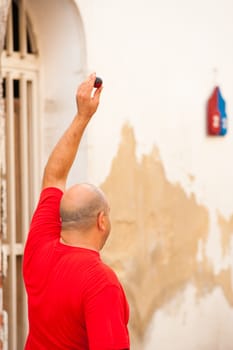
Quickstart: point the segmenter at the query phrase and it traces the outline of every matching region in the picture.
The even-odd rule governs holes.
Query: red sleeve
[[[62,198],[62,191],[57,188],[46,188],[41,192],[40,199],[32,219],[26,244],[24,252],[23,271],[25,281],[27,286],[38,285],[39,274],[43,272],[43,264],[48,264],[49,255],[52,251],[51,249],[54,240],[55,243],[55,238],[59,237],[61,228],[61,223],[59,211],[61,196]]]
[[[46,188],[41,192],[40,199],[31,221],[28,237],[27,239],[25,253],[29,252],[30,250],[30,254],[42,244],[51,240],[54,240],[54,238],[59,237],[61,228],[61,223],[59,210],[60,206],[60,201],[63,194],[60,189],[51,187],[52,188]]]
[[[85,306],[86,325],[87,329],[90,350],[125,350],[129,349],[129,336],[127,326],[129,314],[128,305],[124,294],[121,288],[114,285],[106,287],[99,293],[88,300]]]

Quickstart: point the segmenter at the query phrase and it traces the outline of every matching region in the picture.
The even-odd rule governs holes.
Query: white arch
[[[41,79],[40,92],[42,127],[42,153],[41,172],[49,153],[54,144],[74,115],[76,106],[74,97],[77,86],[86,75],[86,50],[84,29],[80,13],[75,2],[68,0],[39,0],[26,0],[26,7],[33,24],[34,30],[39,52]],[[82,143],[80,153],[82,167],[81,174],[79,168],[79,178],[73,180],[75,181],[84,179],[86,174],[85,138]]]

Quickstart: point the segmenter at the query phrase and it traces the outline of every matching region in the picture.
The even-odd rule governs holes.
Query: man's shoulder
[[[36,208],[34,212],[34,215],[38,214],[37,213],[42,211],[45,210],[45,213],[50,213],[48,212],[53,211],[54,207],[56,210],[59,209],[60,201],[63,194],[63,193],[59,188],[53,187],[49,187],[42,189],[42,190],[40,194],[38,203]]]
[[[99,277],[100,281],[105,285],[112,285],[119,286],[119,281],[117,275],[111,266],[110,266],[101,260],[100,261],[96,269],[96,271]]]
[[[69,264],[72,270],[76,270],[75,275],[79,278],[83,277],[83,286],[86,291],[94,289],[96,292],[101,290],[106,287],[111,286],[120,287],[120,283],[116,274],[112,268],[104,262],[102,260],[97,252],[91,251],[87,249],[78,248],[78,251],[74,250],[69,257]]]

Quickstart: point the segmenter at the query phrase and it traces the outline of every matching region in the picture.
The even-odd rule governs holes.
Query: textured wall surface
[[[121,143],[112,164],[110,173],[102,187],[111,202],[111,214],[113,222],[113,231],[104,252],[104,257],[119,275],[125,286],[131,307],[131,320],[130,324],[133,349],[145,349],[146,343],[145,336],[154,313],[167,305],[170,301],[175,299],[190,284],[195,287],[195,301],[194,306],[207,295],[211,294],[216,287],[220,288],[230,306],[233,306],[233,292],[231,280],[232,273],[230,266],[214,273],[213,262],[206,255],[204,247],[207,243],[209,228],[209,215],[208,208],[198,203],[195,194],[188,195],[180,185],[169,182],[156,147],[148,154],[137,160],[136,155],[136,141],[132,128],[128,125],[123,127]],[[232,216],[229,221],[219,215],[218,223],[222,234],[221,248],[224,256],[228,254],[229,244],[232,233]],[[214,348],[220,346],[217,338]]]
[[[130,326],[132,337],[132,349],[155,350],[232,350],[233,337],[230,326],[233,321],[233,296],[232,292],[233,264],[232,234],[233,196],[232,182],[233,170],[231,162],[233,147],[232,115],[233,111],[233,49],[232,44],[233,26],[231,16],[233,5],[229,0],[218,2],[197,0],[192,2],[181,0],[112,1],[106,0],[95,1],[77,0],[84,24],[87,52],[87,70],[96,71],[104,80],[104,89],[100,107],[88,130],[88,181],[100,184],[111,200],[112,235],[104,250],[104,257],[115,269],[124,283],[131,306]],[[216,84],[220,86],[227,104],[228,124],[228,134],[223,138],[206,136],[206,103]]]

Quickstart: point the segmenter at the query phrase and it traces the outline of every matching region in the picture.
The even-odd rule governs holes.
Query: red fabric
[[[24,279],[28,296],[29,332],[25,350],[109,350],[129,349],[129,340],[127,326],[129,315],[128,304],[123,290],[114,272],[101,261],[99,253],[88,249],[66,246],[59,242],[61,226],[59,208],[62,192],[55,188],[46,188],[41,194],[39,203],[32,220],[29,234],[25,249],[23,269]]]

